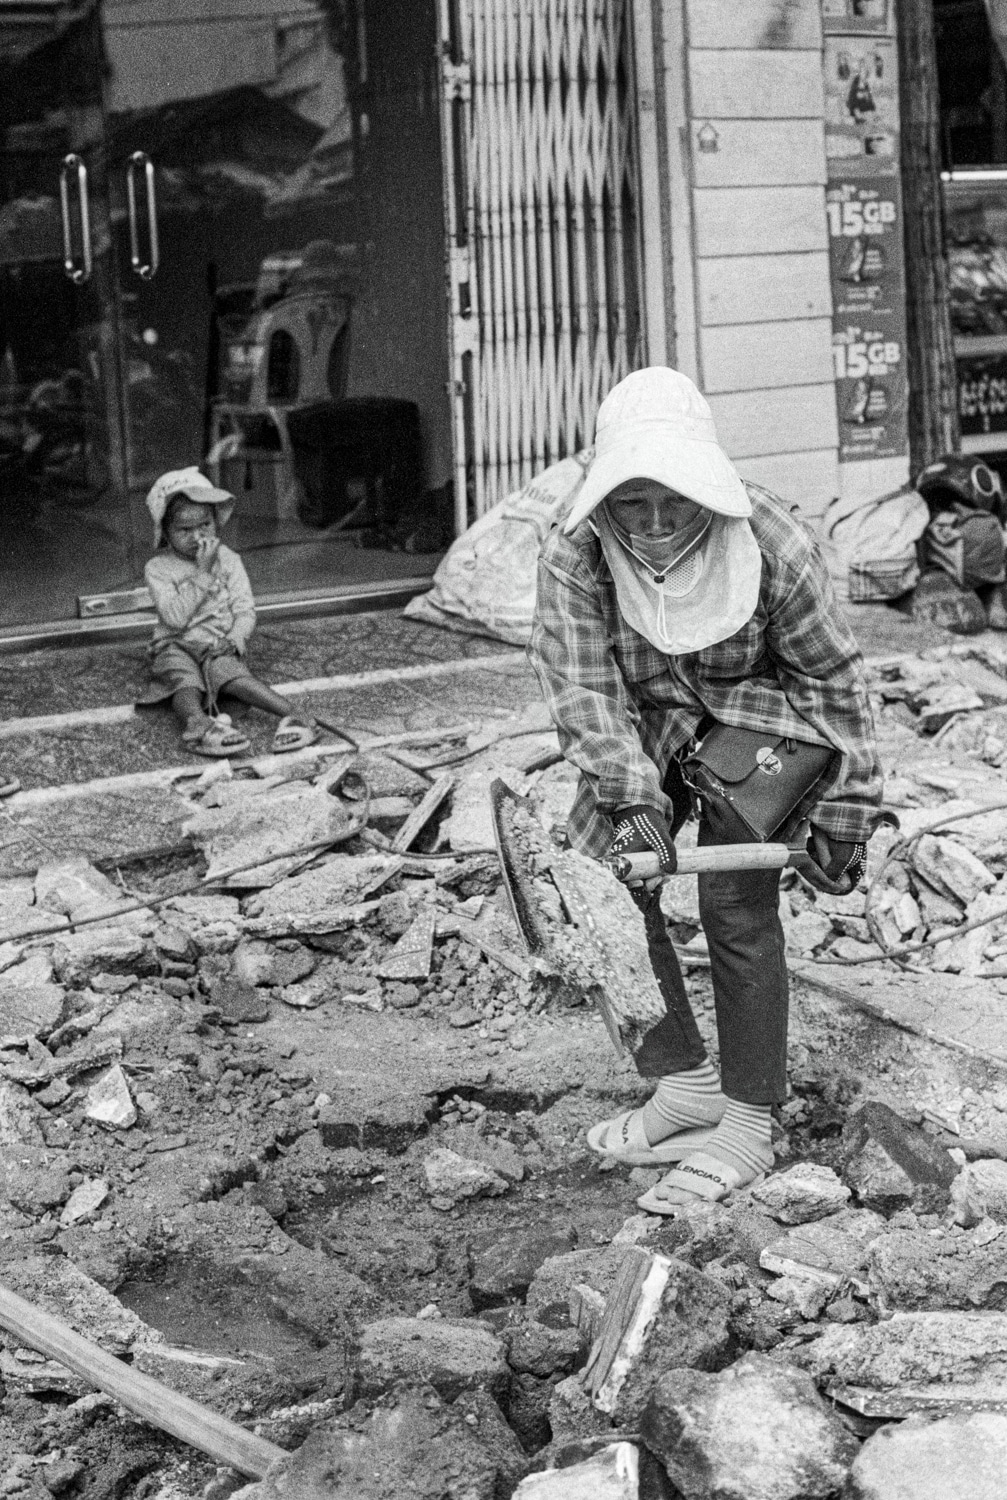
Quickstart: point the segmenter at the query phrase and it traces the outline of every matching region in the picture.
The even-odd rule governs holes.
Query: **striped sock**
[[[765,1172],[773,1165],[774,1157],[772,1146],[771,1105],[754,1105],[728,1099],[724,1113],[709,1143],[704,1149],[711,1155],[733,1167],[749,1180]]]
[[[642,1122],[649,1144],[654,1145],[680,1130],[717,1124],[724,1112],[725,1104],[717,1071],[708,1058],[701,1065],[691,1070],[664,1076],[658,1080],[655,1093],[643,1108]]]

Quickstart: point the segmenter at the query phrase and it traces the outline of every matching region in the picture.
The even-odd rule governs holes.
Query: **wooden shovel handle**
[[[60,1362],[87,1383],[107,1393],[132,1413],[245,1475],[260,1479],[272,1463],[285,1455],[282,1449],[124,1363],[74,1331],[60,1319],[44,1312],[0,1283],[0,1325],[18,1337],[22,1343]]]
[[[788,864],[794,852],[787,845],[775,843],[741,843],[698,847],[677,851],[677,874],[695,874],[708,872],[782,869]],[[620,880],[644,880],[658,878],[662,874],[658,854],[649,852],[620,856],[607,862],[609,867]]]

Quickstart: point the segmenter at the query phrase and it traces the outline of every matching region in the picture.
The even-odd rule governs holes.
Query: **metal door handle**
[[[135,151],[130,157],[126,172],[126,182],[129,222],[131,266],[135,274],[145,281],[152,280],[159,267],[159,250],[154,163],[145,152]],[[139,168],[143,169],[147,213],[148,259],[144,261],[140,251],[137,206],[136,173]]]
[[[81,285],[91,277],[92,265],[91,234],[87,168],[81,156],[76,153],[70,153],[63,160],[60,175],[60,198],[62,218],[65,275],[76,285]],[[74,252],[70,205],[70,184],[71,174],[76,174],[77,194],[81,241],[79,265]]]

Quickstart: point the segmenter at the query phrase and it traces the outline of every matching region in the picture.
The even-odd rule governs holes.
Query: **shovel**
[[[651,966],[643,919],[624,881],[662,878],[657,854],[627,855],[603,863],[556,847],[539,824],[531,804],[498,778],[489,787],[493,828],[505,888],[518,931],[535,966],[535,987],[572,1004],[591,1000],[599,1010],[618,1054],[635,1051],[649,1030],[665,1016],[665,1005]],[[808,867],[812,862],[805,849],[782,844],[755,843],[713,846],[683,850],[678,858],[677,874]]]

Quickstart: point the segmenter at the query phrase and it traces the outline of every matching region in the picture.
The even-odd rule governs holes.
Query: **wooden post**
[[[0,1283],[0,1325],[25,1344],[58,1361],[85,1381],[110,1395],[134,1415],[210,1455],[218,1464],[228,1465],[251,1478],[260,1479],[272,1464],[286,1455],[282,1449],[124,1363],[71,1329],[64,1321],[31,1304]]]
[[[939,99],[934,36],[932,0],[899,0],[896,12],[900,79],[901,163],[903,188],[909,400],[908,415],[911,470],[913,476],[942,453],[959,450],[961,440],[957,406],[957,381],[950,317],[940,177]]]

